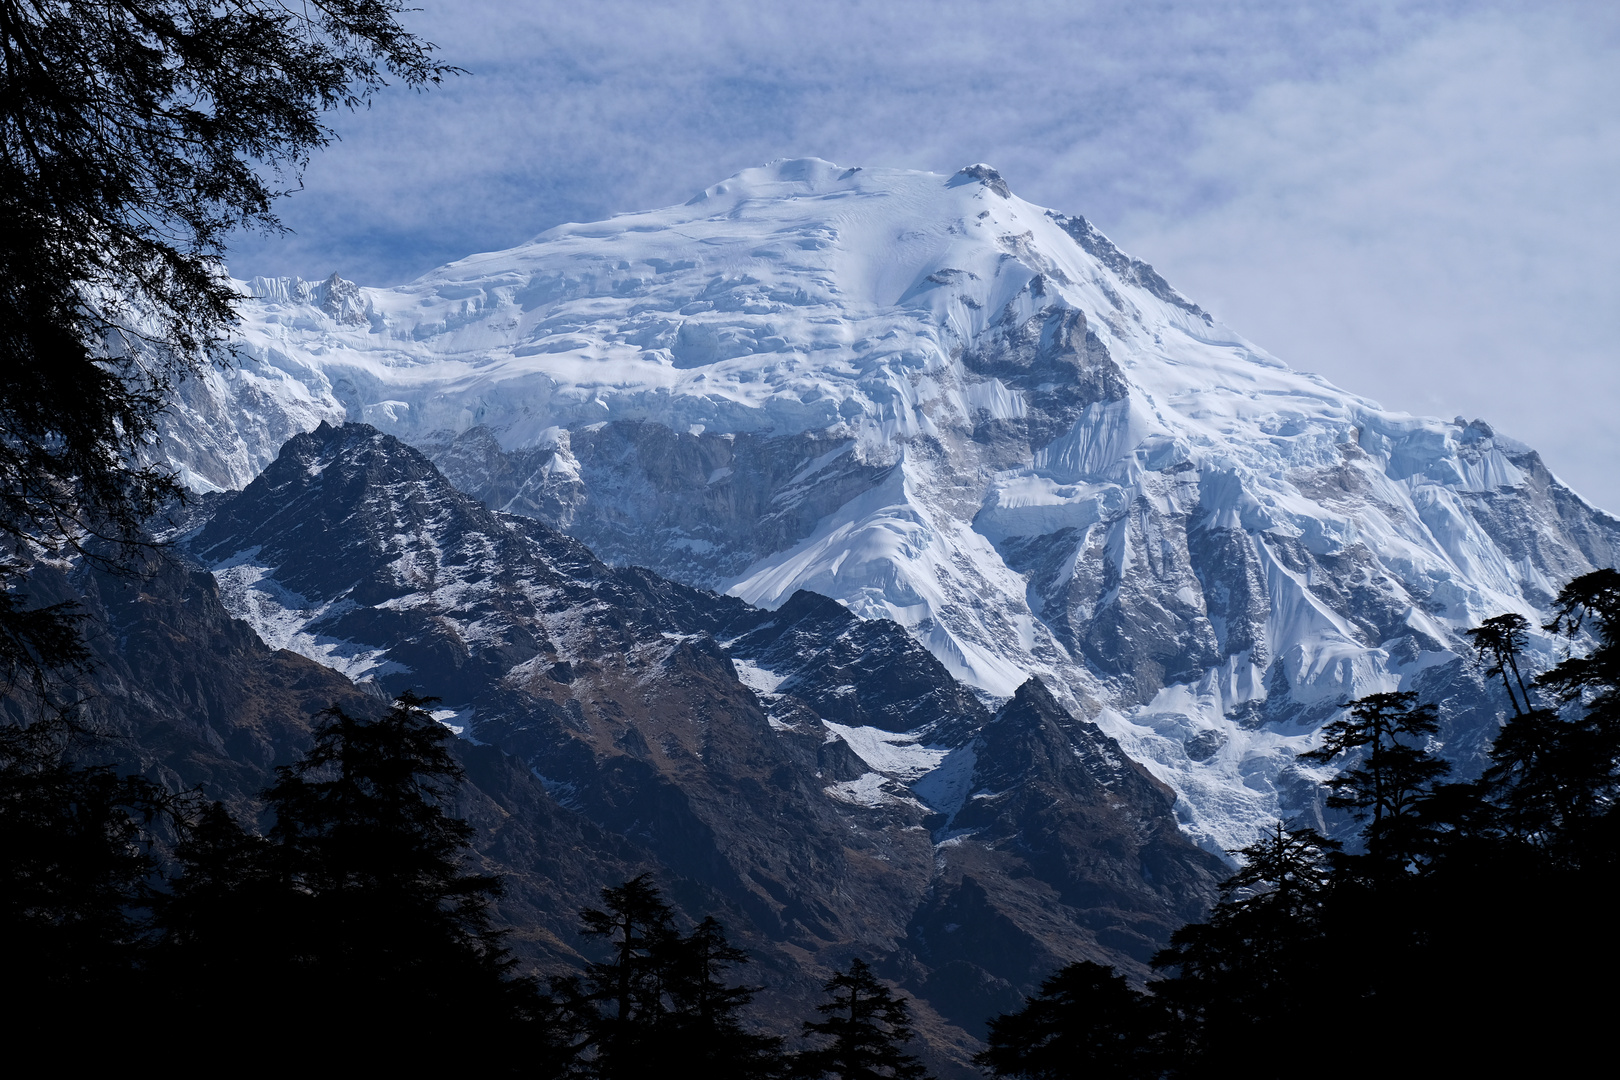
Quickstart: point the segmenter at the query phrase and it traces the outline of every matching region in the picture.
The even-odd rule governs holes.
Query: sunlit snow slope
[[[1019,200],[986,165],[953,175],[847,168],[809,158],[748,170],[676,207],[556,228],[511,251],[471,256],[397,289],[366,289],[344,281],[250,281],[238,363],[191,386],[170,430],[173,460],[197,488],[244,486],[293,434],[325,420],[361,419],[425,448],[453,481],[497,508],[549,518],[605,556],[774,607],[802,587],[907,625],[953,672],[991,697],[1007,697],[1034,671],[1084,709],[1178,791],[1185,826],[1210,846],[1234,847],[1275,816],[1315,813],[1315,784],[1291,760],[1344,699],[1385,689],[1471,690],[1476,704],[1452,708],[1446,749],[1466,765],[1490,737],[1492,709],[1463,663],[1460,630],[1503,610],[1536,614],[1570,576],[1616,561],[1620,524],[1563,489],[1529,449],[1474,423],[1397,415],[1284,365],[1212,319],[1087,224]]]

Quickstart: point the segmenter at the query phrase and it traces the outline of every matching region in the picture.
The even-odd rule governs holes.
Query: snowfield
[[[1466,768],[1493,734],[1493,707],[1464,663],[1461,630],[1507,610],[1535,619],[1570,576],[1615,561],[1620,523],[1562,488],[1531,451],[1481,423],[1400,415],[1289,367],[1213,319],[1086,223],[1019,200],[987,165],[949,177],[801,159],[744,171],[678,206],[553,229],[510,251],[473,255],[395,289],[262,278],[249,281],[236,363],[189,384],[167,434],[170,459],[197,490],[243,487],[295,432],[359,419],[433,452],[448,476],[470,490],[501,468],[522,468],[492,506],[545,517],[608,556],[773,608],[803,588],[835,598],[863,617],[896,619],[985,698],[1004,699],[1034,673],[1175,789],[1184,828],[1212,849],[1238,847],[1275,818],[1318,815],[1314,776],[1292,762],[1343,700],[1381,690],[1473,687],[1475,704],[1448,712],[1447,749]],[[876,771],[925,788],[946,752],[885,733],[839,731]],[[280,644],[361,675],[370,661],[300,634],[297,596],[239,613]],[[706,509],[702,521],[657,503],[679,480]],[[252,596],[248,562],[222,571],[227,600]],[[894,797],[864,777],[840,797],[878,802]],[[673,476],[682,455],[705,462],[688,482]],[[777,690],[772,674],[743,673],[760,694]]]

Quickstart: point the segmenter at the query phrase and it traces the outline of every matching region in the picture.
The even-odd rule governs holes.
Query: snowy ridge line
[[[1400,415],[1289,367],[1223,326],[1083,221],[1023,202],[985,165],[948,177],[800,159],[747,170],[677,206],[551,230],[512,250],[468,256],[396,289],[366,289],[340,279],[247,282],[239,364],[189,383],[168,434],[172,461],[195,487],[242,487],[291,435],[324,421],[362,420],[427,449],[455,483],[505,510],[549,520],[606,557],[772,607],[804,588],[905,625],[959,678],[1000,701],[1034,672],[1176,790],[1184,827],[1211,849],[1238,847],[1277,816],[1322,817],[1314,782],[1292,762],[1343,700],[1394,687],[1455,698],[1444,739],[1465,773],[1481,762],[1495,708],[1462,659],[1460,631],[1502,611],[1535,618],[1564,580],[1616,559],[1620,523],[1563,488],[1530,450],[1482,423]]]

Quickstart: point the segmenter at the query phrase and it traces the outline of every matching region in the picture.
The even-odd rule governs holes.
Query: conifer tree
[[[1529,622],[1518,614],[1509,613],[1485,619],[1478,627],[1463,632],[1473,640],[1477,658],[1489,661],[1484,675],[1500,677],[1515,716],[1521,716],[1530,711],[1529,694],[1518,665],[1518,657],[1522,654],[1530,627]]]
[[[1172,934],[1171,945],[1153,958],[1153,966],[1171,974],[1149,985],[1156,999],[1171,1012],[1165,1047],[1171,1058],[1213,1069],[1233,1066],[1245,1057],[1255,1039],[1268,1038],[1279,1049],[1297,1050],[1313,1029],[1304,1012],[1317,996],[1329,958],[1324,927],[1333,884],[1331,858],[1339,846],[1309,829],[1290,829],[1279,822],[1267,837],[1232,853],[1241,860],[1241,868],[1221,885],[1221,899],[1205,922],[1186,925]]]
[[[1325,763],[1360,750],[1365,756],[1327,781],[1329,807],[1347,809],[1367,822],[1365,833],[1368,851],[1386,863],[1399,863],[1416,855],[1420,840],[1418,808],[1432,792],[1435,781],[1450,772],[1450,765],[1414,742],[1438,731],[1437,709],[1431,704],[1418,704],[1415,692],[1396,692],[1371,695],[1349,703],[1349,713],[1322,728],[1323,742],[1318,749],[1300,755],[1303,759]]]
[[[1538,726],[1507,743],[1491,777],[1502,783],[1504,800],[1522,815],[1533,839],[1563,866],[1613,866],[1620,857],[1620,814],[1615,810],[1620,791],[1620,572],[1606,568],[1576,578],[1560,591],[1548,630],[1574,638],[1589,635],[1594,644],[1585,654],[1568,657],[1535,681],[1563,705],[1558,713],[1537,714]]]
[[[1441,810],[1446,818],[1477,817],[1486,806],[1496,813],[1495,824],[1522,838],[1545,838],[1555,822],[1570,812],[1559,761],[1567,723],[1553,710],[1535,704],[1518,663],[1528,642],[1529,622],[1518,614],[1508,613],[1484,620],[1480,626],[1464,632],[1473,639],[1477,659],[1485,665],[1483,674],[1500,678],[1512,712],[1495,738],[1490,751],[1492,762],[1475,791],[1453,786],[1445,793],[1448,802],[1456,803],[1459,798],[1475,799],[1472,809],[1459,804]],[[1492,831],[1476,819],[1465,832],[1476,841]]]
[[[533,1018],[537,1000],[531,982],[515,978],[487,906],[501,892],[498,879],[465,871],[462,861],[474,830],[447,810],[463,774],[446,746],[450,734],[423,710],[432,700],[404,692],[383,717],[367,720],[332,707],[311,751],[297,764],[279,768],[277,781],[263,796],[276,818],[269,835],[276,886],[265,907],[278,952],[265,980],[289,1008],[301,1008],[312,989],[341,1002],[346,1045],[353,1051],[413,1064],[455,1057],[454,1034],[474,1025],[496,1043],[516,1038],[515,1032]],[[222,829],[204,859],[194,852],[190,864],[199,892],[215,885],[200,873],[220,865],[231,875],[231,854],[240,841]],[[254,871],[232,880],[234,888],[259,888]],[[429,1033],[443,1041],[427,1047]]]
[[[1039,993],[1019,1011],[991,1020],[987,1040],[989,1048],[975,1057],[975,1063],[999,1077],[1017,1077],[1026,1080],[1077,1080],[1097,1076],[1147,1080],[1162,1075],[1159,1039],[1164,1013],[1158,1004],[1132,988],[1112,968],[1085,961],[1067,965],[1042,983]]]
[[[673,925],[673,911],[662,898],[650,875],[644,873],[619,886],[602,888],[603,909],[582,909],[583,934],[606,939],[612,947],[612,959],[588,964],[582,985],[578,980],[559,980],[553,990],[565,999],[583,1035],[579,1050],[590,1062],[591,1076],[626,1079],[649,1074],[662,1058],[659,1040],[666,1026],[667,1005],[665,995],[670,983],[670,956],[678,936]]]
[[[827,1078],[838,1080],[923,1080],[928,1072],[918,1060],[901,1048],[915,1036],[909,1020],[908,1000],[898,996],[882,983],[861,958],[853,959],[848,972],[835,972],[823,988],[832,999],[816,1007],[825,1020],[803,1022],[805,1036],[818,1035],[832,1040],[828,1045],[798,1053],[792,1074],[805,1080]]]
[[[293,982],[290,958],[302,952],[303,944],[285,920],[288,909],[304,898],[289,894],[277,849],[267,838],[245,831],[221,803],[205,805],[195,819],[185,823],[174,854],[180,870],[154,902],[161,939],[153,955],[154,974],[160,993],[208,1027],[230,1027],[242,1015],[276,1016],[286,1009]]]
[[[119,775],[111,766],[83,766],[72,761],[72,731],[56,718],[23,726],[0,725],[0,931],[5,943],[6,976],[14,996],[6,1018],[23,1029],[100,1009],[97,1003],[134,992],[145,945],[145,918],[154,866],[148,826],[170,801],[156,785],[138,776]],[[104,1018],[110,1025],[125,1018],[119,1014]]]
[[[782,1038],[757,1034],[744,1027],[742,1013],[757,993],[756,986],[727,986],[724,976],[729,968],[749,961],[748,952],[730,944],[719,921],[709,915],[688,934],[672,944],[667,986],[671,1002],[666,1021],[667,1035],[659,1040],[665,1050],[685,1062],[694,1073],[715,1080],[752,1080],[779,1075],[783,1067]]]
[[[589,964],[584,976],[553,979],[553,995],[561,1001],[562,1015],[575,1033],[574,1051],[577,1067],[590,1077],[625,1078],[652,1075],[676,1059],[694,1073],[719,1080],[749,1080],[778,1075],[782,1069],[781,1039],[754,1034],[744,1026],[741,1014],[756,992],[754,987],[726,985],[725,970],[748,961],[748,953],[730,944],[719,921],[710,916],[683,937],[674,927],[674,913],[646,873],[617,886],[602,889],[603,908],[582,910],[583,934],[608,940],[613,951],[610,959]]]

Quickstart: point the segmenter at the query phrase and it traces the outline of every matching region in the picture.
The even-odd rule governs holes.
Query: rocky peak
[[[948,176],[795,159],[737,173],[687,204],[554,229],[517,248],[461,260],[396,289],[359,289],[369,321],[338,323],[307,290],[263,288],[245,306],[238,366],[190,392],[169,433],[175,463],[198,485],[240,486],[288,435],[335,416],[371,422],[431,455],[489,508],[530,515],[584,542],[598,557],[771,608],[806,590],[837,599],[857,618],[894,621],[988,702],[1007,700],[1032,673],[1178,790],[1186,828],[1210,849],[1238,848],[1279,817],[1316,811],[1292,763],[1346,700],[1376,691],[1472,683],[1462,631],[1506,610],[1542,623],[1541,608],[1571,576],[1615,561],[1620,525],[1561,486],[1530,450],[1487,426],[1398,414],[1289,367],[1220,323],[1085,220],[1024,202],[986,165]],[[1445,741],[1463,776],[1479,766],[1497,722],[1495,704],[1478,685],[1461,696]],[[1205,731],[1219,735],[1216,752],[1186,752]],[[1555,658],[1555,645],[1536,638],[1532,667]]]
[[[451,487],[422,453],[363,424],[322,427],[289,440],[280,458],[241,493],[213,497],[190,551],[211,565],[223,601],[266,638],[390,692],[407,687],[442,697],[441,719],[469,740],[514,759],[560,808],[655,859],[663,872],[709,896],[762,961],[763,979],[788,996],[805,993],[856,949],[917,993],[929,1024],[976,1026],[1005,997],[1032,990],[1054,962],[1076,954],[1111,959],[1140,974],[1141,953],[1211,897],[1215,862],[1179,835],[1163,794],[1093,725],[1075,718],[1035,679],[994,716],[899,624],[857,617],[834,600],[801,590],[773,611],[667,580],[645,569],[611,567],[542,522],[495,512]],[[1024,966],[976,961],[970,986],[939,970],[965,960],[938,944],[924,949],[916,928],[970,901],[995,915]],[[1025,829],[1077,846],[1062,858],[1026,849]],[[1023,915],[1032,888],[1067,898],[1040,921]],[[952,821],[940,793],[967,782]]]

